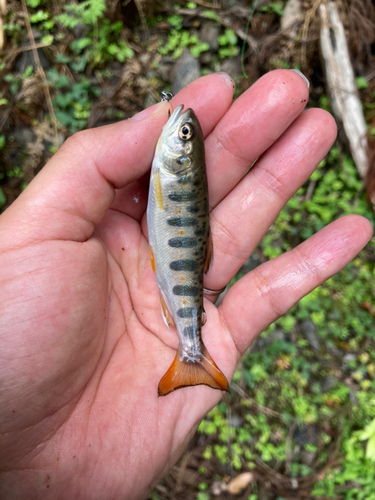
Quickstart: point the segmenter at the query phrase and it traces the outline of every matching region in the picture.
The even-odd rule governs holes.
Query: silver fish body
[[[175,326],[179,337],[179,349],[174,362],[159,384],[159,395],[164,395],[183,386],[204,384],[219,389],[226,390],[228,385],[224,376],[218,368],[207,351],[202,341],[201,330],[205,317],[203,306],[203,273],[207,271],[211,254],[207,185],[205,165],[204,140],[199,122],[191,108],[183,112],[183,106],[179,106],[173,113],[164,127],[157,145],[152,167],[147,215],[149,240],[152,264],[159,289],[163,317],[168,327]]]

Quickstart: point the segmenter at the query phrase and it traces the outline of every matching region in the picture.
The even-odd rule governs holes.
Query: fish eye
[[[179,131],[179,138],[185,141],[190,140],[193,135],[194,131],[193,127],[190,123],[186,123],[182,125]]]

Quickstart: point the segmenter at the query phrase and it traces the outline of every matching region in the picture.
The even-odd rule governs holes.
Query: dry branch
[[[46,76],[42,67],[39,56],[36,46],[34,37],[31,26],[26,3],[25,0],[22,0],[22,6],[25,17],[26,24],[31,47],[33,52],[35,63],[42,78],[43,86],[44,91],[47,104],[51,117],[52,122],[54,127],[54,145],[57,150],[58,145],[57,130],[57,121],[52,102],[50,94],[48,85],[46,80]]]
[[[4,49],[6,39],[5,38],[5,34],[3,26],[4,26],[6,13],[6,0],[0,0],[0,50]]]
[[[340,19],[337,8],[334,2],[330,1],[326,4],[322,3],[318,6],[321,20],[320,43],[327,84],[333,112],[338,120],[342,123],[347,137],[352,155],[358,170],[362,178],[366,178],[368,167],[368,150],[366,125],[360,100],[358,95],[355,78],[350,59],[348,47],[343,25]]]

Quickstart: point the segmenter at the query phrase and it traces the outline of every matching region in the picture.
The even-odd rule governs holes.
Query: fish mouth
[[[189,108],[184,111],[183,112],[184,106],[185,105],[179,105],[173,112],[169,118],[165,126],[167,133],[173,131],[176,126],[177,126],[179,122],[183,121],[183,117],[186,115],[188,117],[192,110]]]

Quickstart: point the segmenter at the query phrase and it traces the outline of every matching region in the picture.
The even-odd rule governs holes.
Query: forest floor
[[[161,89],[175,93],[195,77],[217,71],[227,71],[237,83],[236,98],[266,72],[276,68],[298,68],[311,81],[309,105],[331,110],[319,48],[319,6],[324,0],[243,1],[239,0],[176,2],[101,0],[83,0],[65,6],[59,2],[43,0],[7,0],[5,12],[0,1],[0,16],[5,42],[0,51],[0,211],[8,207],[70,135],[79,130],[119,121],[158,101]],[[312,499],[375,500],[375,243],[374,239],[349,266],[305,298],[263,333],[240,362],[229,392],[201,424],[186,453],[149,496],[151,500],[233,498],[252,500]],[[366,188],[348,151],[347,141],[340,126],[338,140],[317,170],[288,203],[234,281],[258,265],[294,247],[334,219],[348,213],[359,213],[374,222],[373,210],[366,197]],[[371,166],[375,161],[375,11],[371,0],[336,1],[341,12],[368,129],[369,156]]]

